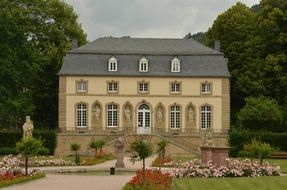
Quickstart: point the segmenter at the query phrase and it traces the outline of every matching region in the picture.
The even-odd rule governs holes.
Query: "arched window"
[[[87,105],[83,103],[79,104],[76,107],[76,118],[77,116],[76,120],[77,124],[76,126],[80,128],[87,127]]]
[[[113,104],[109,104],[107,107],[107,127],[117,127],[118,125],[118,107],[117,105],[112,103]]]
[[[117,59],[116,58],[112,56],[109,60],[108,69],[110,71],[117,71],[118,66],[117,65]]]
[[[180,117],[181,119],[181,111],[179,106],[175,105],[173,106],[171,106],[170,109],[170,126],[172,129],[176,129],[180,128],[181,124]]]
[[[204,129],[211,128],[212,111],[211,107],[207,105],[203,106],[201,108],[201,128]]]

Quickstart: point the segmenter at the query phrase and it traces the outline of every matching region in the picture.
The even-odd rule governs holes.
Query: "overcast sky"
[[[135,37],[168,38],[183,38],[189,31],[192,34],[202,31],[206,31],[212,24],[218,15],[225,11],[233,5],[235,5],[238,0],[63,0],[67,3],[73,6],[75,11],[79,16],[79,21],[82,25],[82,27],[88,36],[88,40],[92,41],[99,37],[110,36],[118,37],[125,36]],[[259,3],[259,0],[239,0],[249,6]]]

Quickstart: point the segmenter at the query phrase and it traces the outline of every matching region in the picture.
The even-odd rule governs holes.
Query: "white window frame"
[[[144,57],[140,59],[139,64],[139,72],[148,72],[148,60]]]
[[[87,82],[85,81],[77,81],[76,85],[77,83],[76,87],[77,85],[76,89],[77,87],[77,92],[87,92]]]
[[[180,72],[181,70],[180,60],[176,57],[174,57],[171,61],[171,72]]]
[[[140,82],[139,85],[139,93],[148,93],[149,91],[149,83],[147,82]]]
[[[174,105],[170,107],[170,128],[173,129],[180,129],[181,127],[181,111],[180,106],[176,105]]]
[[[83,103],[79,104],[77,104],[76,107],[76,124],[77,128],[86,128],[87,126],[87,105]]]
[[[171,93],[175,94],[179,94],[181,91],[181,83],[177,82],[172,82],[171,85]]]
[[[118,91],[118,83],[116,82],[108,82],[108,92],[111,93],[117,93]]]
[[[207,129],[212,127],[212,107],[208,105],[204,105],[205,106],[202,106],[200,111],[201,119],[200,117],[201,121],[201,129]]]
[[[210,94],[212,90],[212,84],[208,82],[205,82],[201,84],[201,93],[206,94]]]
[[[118,70],[118,68],[117,59],[114,57],[112,57],[109,59],[108,70],[109,71],[113,72]]]
[[[107,127],[118,127],[118,105],[116,104],[111,104],[107,105]]]

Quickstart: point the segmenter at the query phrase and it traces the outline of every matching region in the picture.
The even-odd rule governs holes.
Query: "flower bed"
[[[54,156],[51,156],[47,157],[34,157],[33,159],[34,161],[29,165],[32,166],[40,167],[47,166],[72,166],[76,165],[75,162],[71,161],[66,161],[61,158],[53,157]]]
[[[146,170],[146,183],[144,187],[143,173],[141,169],[140,171],[137,171],[135,176],[132,178],[130,182],[126,184],[126,186],[122,189],[127,190],[131,190],[135,189],[140,190],[154,190],[152,189],[161,190],[169,190],[171,187],[172,177],[171,175],[167,173],[163,173],[157,170]]]
[[[154,161],[152,162],[152,166],[155,167],[164,166],[164,164],[169,163],[173,160],[169,157],[165,157],[164,159],[160,159],[159,157],[156,157]]]
[[[0,184],[6,184],[7,182],[15,180],[19,178],[24,178],[24,172],[20,166],[24,163],[17,157],[15,157],[11,155],[8,156],[5,156],[1,162],[0,163]],[[28,170],[28,176],[34,176],[39,174],[39,170]]]
[[[166,164],[169,165],[175,165],[178,167],[170,172],[173,177],[181,178],[184,177],[215,177],[219,178],[228,177],[248,177],[271,176],[276,176],[280,175],[280,166],[274,166],[268,163],[265,163],[261,165],[257,162],[252,162],[247,159],[243,161],[239,161],[235,159],[226,159],[226,166],[217,167],[210,162],[206,165],[202,165],[199,160],[193,160],[188,162],[175,164],[174,162]]]

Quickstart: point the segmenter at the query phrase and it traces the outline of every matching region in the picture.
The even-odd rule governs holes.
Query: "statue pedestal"
[[[125,166],[124,161],[123,163],[124,154],[123,153],[119,153],[115,156],[117,157],[117,161],[115,165],[116,168],[124,168]]]
[[[201,148],[200,146],[201,152],[201,160],[202,164],[206,164],[209,162],[207,161],[212,161],[213,164],[217,166],[225,165],[226,163],[226,158],[230,157],[228,156],[230,147],[224,146],[202,146]]]

